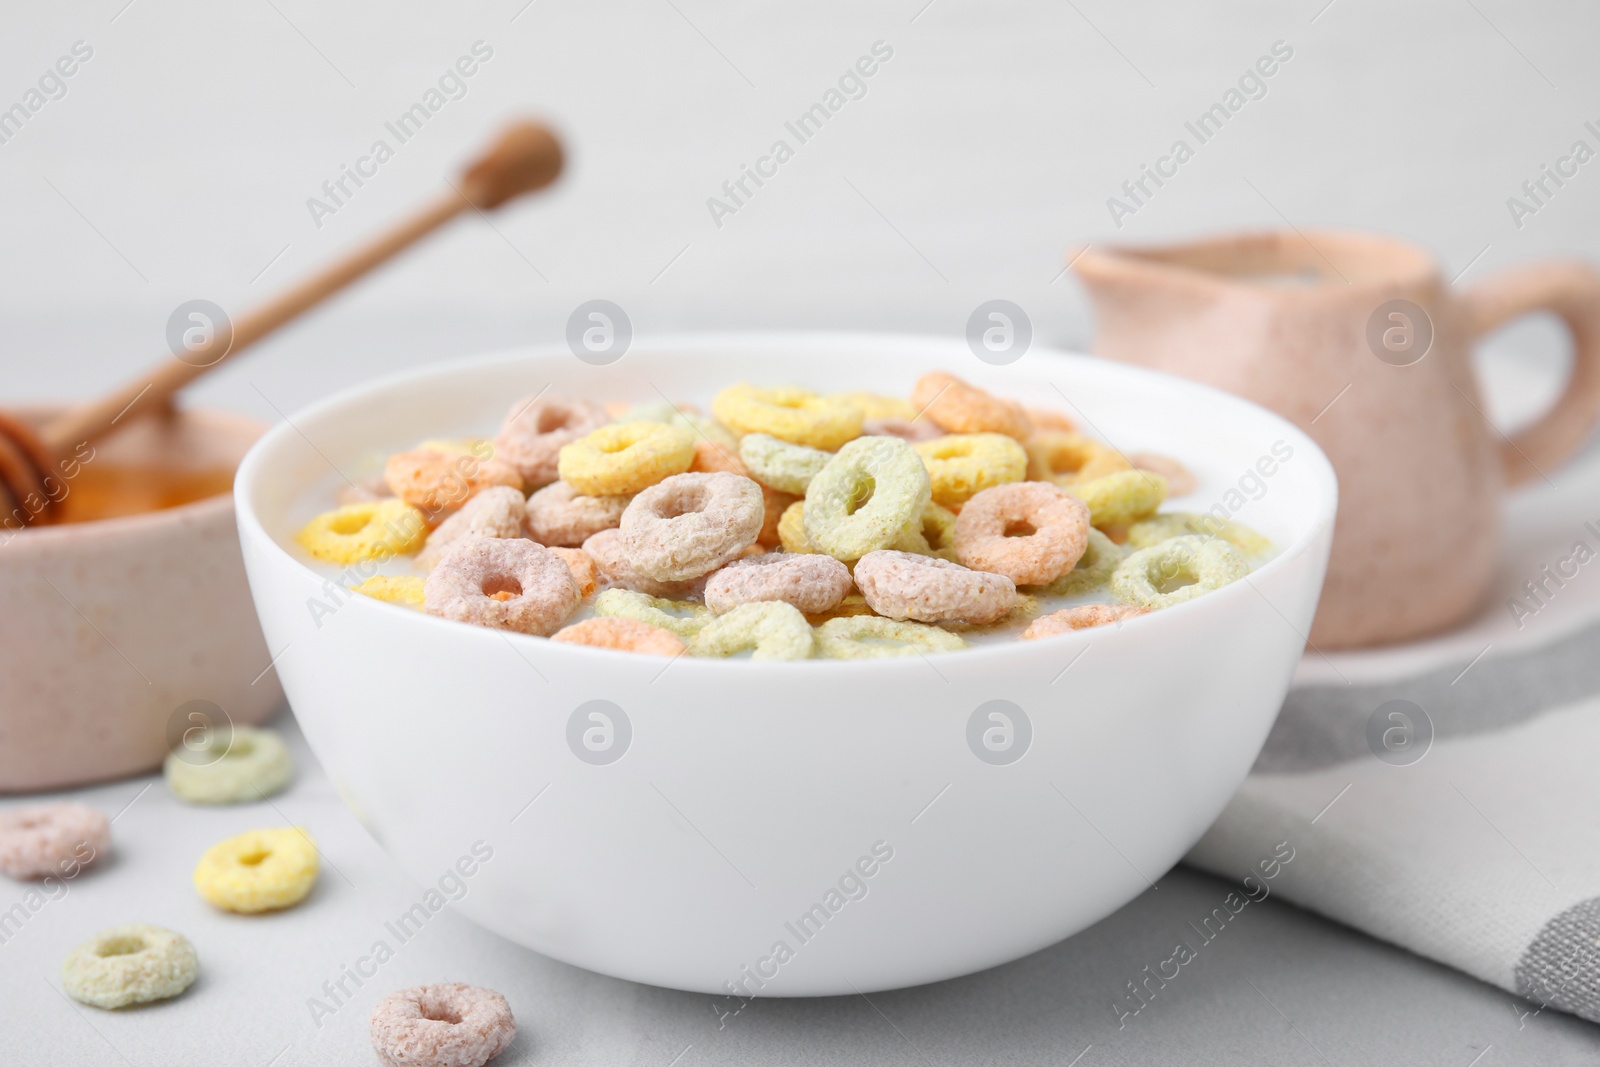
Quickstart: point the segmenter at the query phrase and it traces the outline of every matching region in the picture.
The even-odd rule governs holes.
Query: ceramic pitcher
[[[1547,476],[1582,445],[1600,416],[1600,274],[1584,263],[1552,261],[1519,267],[1461,289],[1450,286],[1427,251],[1398,239],[1341,231],[1295,230],[1232,235],[1166,247],[1074,249],[1068,258],[1091,297],[1096,319],[1095,352],[1195,379],[1246,397],[1289,418],[1322,445],[1339,475],[1340,502],[1328,579],[1309,640],[1322,649],[1377,645],[1418,637],[1462,623],[1482,606],[1498,561],[1501,497],[1506,488]],[[1572,337],[1572,368],[1560,400],[1533,425],[1508,438],[1489,423],[1470,357],[1474,342],[1513,318],[1540,309],[1562,318]]]

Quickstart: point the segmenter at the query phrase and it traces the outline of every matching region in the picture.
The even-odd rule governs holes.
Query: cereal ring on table
[[[956,519],[954,541],[957,561],[968,568],[1006,575],[1019,585],[1036,585],[1051,582],[1075,565],[1086,549],[1090,514],[1087,505],[1058,486],[1043,482],[1019,482],[985,489],[971,498]]]
[[[1167,489],[1165,479],[1159,475],[1140,470],[1126,470],[1085,481],[1078,481],[1067,487],[1068,491],[1083,500],[1089,507],[1091,525],[1105,527],[1130,524],[1154,514],[1165,499]]]
[[[72,802],[57,802],[16,808],[0,813],[0,872],[14,879],[38,879],[50,876],[70,879],[110,847],[109,823],[103,813],[84,804]]]
[[[658,582],[680,582],[703,576],[735,558],[756,541],[765,520],[765,506],[759,485],[749,478],[721,473],[681,473],[638,493],[625,509],[619,529],[622,546],[635,570]]]
[[[996,433],[1021,440],[1032,432],[1032,425],[1020,404],[997,397],[948,373],[936,371],[924,375],[916,382],[910,399],[914,409],[950,434]]]
[[[765,433],[793,443],[831,451],[860,435],[863,416],[860,409],[852,404],[824,398],[810,391],[794,387],[764,388],[743,383],[723,389],[713,398],[712,411],[718,420],[737,434]]]
[[[698,579],[685,582],[662,582],[649,577],[634,567],[621,539],[620,530],[605,530],[584,541],[583,549],[593,560],[597,568],[599,583],[602,588],[619,587],[666,599],[682,600],[698,596],[703,583]]]
[[[691,655],[706,657],[726,657],[749,650],[752,660],[794,660],[810,658],[814,645],[813,631],[803,614],[793,605],[779,601],[763,601],[740,604],[706,624],[690,639],[688,648]]]
[[[944,435],[944,431],[926,419],[912,421],[899,419],[888,418],[884,419],[868,419],[863,422],[863,436],[894,436],[914,444],[918,442],[935,439]]]
[[[799,500],[794,496],[763,486],[764,519],[762,529],[757,538],[757,544],[771,549],[781,545],[780,523],[787,509]]]
[[[1127,553],[1101,531],[1091,526],[1087,530],[1086,550],[1073,567],[1036,592],[1051,596],[1076,596],[1091,592],[1105,585]]]
[[[857,615],[850,617],[836,617],[823,622],[816,630],[817,654],[820,658],[837,659],[887,658],[931,652],[955,651],[966,647],[967,642],[959,636],[935,626],[868,615]]]
[[[604,617],[620,617],[633,619],[668,631],[684,639],[691,638],[713,619],[713,613],[702,604],[653,596],[626,589],[611,589],[601,592],[593,606],[597,615]]]
[[[1032,424],[1036,436],[1043,432],[1063,432],[1069,433],[1077,431],[1077,424],[1071,417],[1060,411],[1025,405],[1023,410]]]
[[[994,622],[1010,613],[1019,603],[1014,583],[1004,575],[973,570],[942,559],[898,551],[876,551],[863,556],[857,563],[853,575],[858,588],[874,611],[891,619],[925,622],[961,622],[978,625]]]
[[[493,486],[475,495],[431,532],[415,563],[422,569],[431,569],[452,545],[467,537],[518,538],[523,536],[526,513],[526,501],[520,490],[509,486]]]
[[[765,433],[752,433],[744,436],[739,442],[739,455],[751,477],[763,485],[790,494],[803,496],[813,477],[834,457],[831,453],[805,446],[793,444]]]
[[[493,441],[496,456],[516,469],[528,489],[536,489],[556,480],[560,448],[608,423],[610,419],[599,405],[586,400],[571,400],[537,393],[514,404]]]
[[[394,576],[376,575],[352,587],[352,591],[374,599],[409,607],[420,608],[424,605],[424,590],[425,580],[422,576],[412,575]]]
[[[846,444],[811,481],[807,490],[801,519],[808,542],[837,559],[854,559],[893,543],[902,530],[922,514],[930,499],[930,480],[920,456],[906,442],[890,437],[859,438]]]
[[[1128,543],[1136,548],[1145,548],[1176,536],[1199,535],[1215,537],[1228,542],[1248,556],[1264,555],[1272,549],[1272,541],[1242,523],[1208,514],[1181,512],[1171,512],[1155,515],[1131,525],[1128,531]]]
[[[632,495],[673,475],[687,471],[694,458],[694,434],[687,429],[658,422],[637,421],[604,426],[560,449],[558,467],[561,478],[581,494],[592,496]]]
[[[202,898],[218,909],[244,914],[284,909],[299,903],[309,894],[317,877],[319,862],[317,848],[303,829],[296,827],[273,827],[248,831],[224,840],[205,850],[193,873],[193,885]]]
[[[686,647],[682,639],[670,631],[627,616],[610,616],[589,619],[563,628],[551,636],[553,641],[647,654],[674,656],[685,652]]]
[[[385,479],[397,497],[431,515],[441,513],[460,506],[482,490],[497,485],[510,486],[520,490],[523,486],[522,477],[512,465],[495,457],[487,445],[479,444],[476,452],[464,448],[448,451],[449,442],[426,442],[424,447],[391,455],[385,465]]]
[[[919,443],[913,446],[927,468],[933,500],[946,508],[957,509],[978,492],[994,486],[1023,480],[1027,465],[1026,455],[1021,445],[1010,437],[1000,434],[983,433],[949,435]]]
[[[430,615],[515,632],[546,636],[561,626],[576,608],[581,598],[578,586],[565,560],[531,540],[481,538],[461,541],[448,550],[426,579],[424,608]]]
[[[916,409],[906,398],[859,391],[832,394],[826,398],[831,401],[849,404],[861,410],[865,420],[897,420],[909,422],[916,418]]]
[[[596,533],[617,527],[630,498],[624,495],[604,496],[583,496],[569,483],[558,481],[534,493],[527,499],[525,511],[527,529],[533,540],[548,546],[578,547]]]
[[[1148,609],[1133,604],[1091,604],[1055,611],[1032,621],[1019,636],[1024,640],[1032,640],[1054,636],[1103,625],[1117,623],[1136,616],[1148,614]]]
[[[369,1024],[372,1043],[379,1059],[388,1067],[481,1067],[509,1047],[516,1035],[516,1024],[505,998],[492,990],[458,983],[444,983],[418,986],[393,993],[380,1000],[371,1013]]]
[[[293,778],[294,768],[287,746],[274,730],[242,726],[198,730],[193,738],[185,734],[182,744],[166,756],[163,769],[166,782],[171,792],[179,799],[192,804],[231,804],[261,800],[284,789]]]
[[[198,959],[192,944],[179,933],[146,923],[130,923],[106,929],[72,950],[63,961],[62,980],[65,993],[81,1003],[106,1009],[167,999],[183,993],[198,975]]]
[[[1249,566],[1242,554],[1228,542],[1206,536],[1184,536],[1170,539],[1132,553],[1120,563],[1110,580],[1111,593],[1120,601],[1153,610],[1188,601],[1238,580],[1249,572]],[[1181,580],[1191,584],[1175,586]]]
[[[1029,480],[1050,482],[1066,487],[1075,483],[1130,469],[1131,464],[1128,459],[1107,445],[1081,434],[1073,432],[1043,432],[1032,435],[1025,444],[1028,459],[1027,476]]]
[[[710,576],[705,588],[705,603],[714,613],[723,614],[743,603],[777,601],[788,603],[807,614],[826,612],[837,606],[853,588],[850,573],[843,563],[829,556],[816,554],[771,553],[733,561]]]
[[[598,569],[593,559],[581,549],[564,547],[552,547],[547,549],[567,563],[579,593],[580,599],[585,599],[594,594],[598,586],[599,578]]]
[[[427,532],[427,525],[422,511],[398,499],[389,498],[378,501],[345,505],[319,515],[300,530],[296,537],[297,542],[316,559],[328,562],[347,564],[370,559],[382,560],[417,551],[423,545]]]
[[[1193,473],[1179,460],[1161,454],[1146,452],[1136,452],[1127,457],[1135,469],[1144,470],[1164,477],[1168,483],[1168,498],[1188,495],[1196,489],[1197,482]]]

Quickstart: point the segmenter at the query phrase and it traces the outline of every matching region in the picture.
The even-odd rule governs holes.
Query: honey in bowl
[[[60,521],[66,523],[89,522],[172,508],[229,492],[232,487],[234,470],[224,467],[188,469],[161,466],[89,462],[83,465],[75,478],[68,482],[69,490],[60,503]]]

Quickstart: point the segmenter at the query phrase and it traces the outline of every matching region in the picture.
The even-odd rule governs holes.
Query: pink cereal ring
[[[682,639],[672,632],[637,619],[621,616],[594,617],[565,627],[554,634],[550,640],[617,650],[648,654],[674,656],[684,652],[686,647]]]
[[[390,1067],[480,1067],[504,1051],[516,1037],[516,1023],[504,996],[491,990],[459,983],[442,983],[413,987],[390,994],[375,1005],[369,1020],[371,1040],[379,1059]]]
[[[558,481],[532,494],[526,502],[526,519],[528,531],[533,540],[545,545],[577,547],[597,533],[617,527],[630,498],[626,496],[588,496],[580,494],[568,483]]]
[[[1082,629],[1120,622],[1124,620],[1149,613],[1148,609],[1130,604],[1090,604],[1056,611],[1034,620],[1020,635],[1020,639],[1031,640],[1060,635]]]
[[[418,567],[431,568],[456,542],[469,537],[516,538],[523,535],[525,500],[520,490],[507,486],[496,486],[484,490],[473,497],[429,534],[425,545],[417,560]]]
[[[703,583],[697,581],[681,582],[664,582],[648,577],[634,567],[624,547],[619,529],[608,529],[594,535],[583,543],[583,551],[591,557],[598,571],[602,588],[619,587],[670,600],[685,600],[696,596]]]
[[[1019,585],[1049,584],[1076,564],[1086,551],[1090,513],[1084,502],[1061,488],[1046,482],[1020,482],[998,485],[978,492],[964,505],[954,525],[954,547],[957,559],[968,568],[1006,575]]]
[[[1014,582],[1004,575],[973,570],[939,558],[894,550],[880,550],[868,553],[857,562],[854,571],[855,583],[874,613],[893,619],[923,622],[959,622],[981,625],[996,621],[1012,611],[1018,601]]]
[[[944,435],[944,431],[928,419],[910,420],[889,417],[863,420],[862,436],[895,436],[912,443],[934,439]]]
[[[837,607],[851,590],[852,582],[849,570],[843,563],[827,555],[777,552],[734,560],[710,576],[705,587],[705,604],[715,613],[722,614],[741,604],[759,601],[783,601],[808,614],[827,612]]]
[[[447,551],[429,575],[424,586],[424,608],[428,613],[453,620],[543,636],[555,631],[577,607],[581,593],[565,560],[528,539],[475,538],[462,541]]]
[[[60,802],[18,808],[0,813],[0,872],[17,879],[37,879],[52,876],[69,879],[109,848],[109,822],[101,812],[85,805],[71,802]]]
[[[695,472],[673,475],[639,492],[626,508],[620,524],[621,542],[633,567],[647,577],[664,582],[684,581],[703,576],[741,555],[760,536],[767,512],[760,486],[752,479],[724,472]]]
[[[529,488],[541,487],[556,480],[559,451],[565,445],[611,421],[601,406],[585,400],[572,400],[550,396],[523,399],[513,406],[493,441],[497,456],[516,468]]]

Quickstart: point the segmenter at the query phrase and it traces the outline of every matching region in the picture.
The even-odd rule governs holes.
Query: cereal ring
[[[891,547],[899,549],[956,561],[955,536],[957,515],[948,509],[930,500],[920,519],[912,524]]]
[[[103,813],[86,805],[73,802],[58,802],[18,808],[0,812],[0,872],[14,879],[38,879],[50,876],[71,878],[110,847],[109,823]]]
[[[1091,592],[1105,585],[1125,556],[1125,551],[1100,530],[1090,526],[1087,532],[1086,550],[1074,566],[1038,592],[1051,596],[1076,596]]]
[[[947,508],[957,509],[978,492],[993,486],[1022,480],[1027,469],[1027,458],[1022,446],[1010,437],[1000,434],[982,433],[948,435],[914,445],[926,467],[932,488],[932,500]]]
[[[824,612],[808,614],[806,620],[815,626],[819,626],[831,619],[864,616],[876,617],[863,596],[858,593],[848,594],[836,607]]]
[[[527,504],[521,490],[507,486],[493,486],[475,495],[431,532],[416,562],[418,568],[431,569],[451,546],[466,537],[522,538]]]
[[[328,562],[347,564],[370,559],[384,560],[396,555],[413,553],[422,546],[427,532],[425,517],[420,510],[398,499],[389,498],[378,501],[345,505],[317,516],[296,534],[296,541],[316,559]]]
[[[458,507],[482,490],[497,485],[510,486],[520,490],[523,485],[521,476],[512,465],[495,457],[491,448],[480,444],[476,453],[464,450],[447,451],[448,442],[426,442],[423,447],[390,456],[385,467],[385,480],[398,498],[431,515]]]
[[[1011,612],[1019,603],[1014,583],[1004,575],[972,570],[946,560],[897,551],[876,551],[860,558],[853,573],[858,588],[874,611],[889,618],[922,622],[962,622],[981,625],[994,622]]]
[[[580,548],[552,547],[548,550],[566,562],[571,572],[579,593],[580,599],[585,599],[594,594],[598,586],[599,577],[597,568],[593,559]]]
[[[809,542],[838,559],[854,559],[893,543],[901,530],[922,514],[930,499],[930,480],[919,455],[905,442],[893,437],[870,437],[851,441],[813,478],[807,490],[802,518],[805,535]]]
[[[860,409],[865,420],[897,420],[910,422],[916,418],[916,409],[909,401],[901,397],[883,395],[860,391],[832,394],[826,398],[830,401],[849,404]]]
[[[783,515],[798,500],[795,496],[763,486],[764,518],[762,529],[757,538],[757,544],[769,548],[777,547],[782,543],[779,528]]]
[[[1197,482],[1193,473],[1179,460],[1156,453],[1138,452],[1127,457],[1135,469],[1144,470],[1164,477],[1168,483],[1168,498],[1188,495],[1196,489]]]
[[[859,435],[863,417],[861,409],[852,404],[823,398],[810,391],[794,387],[761,388],[746,383],[722,389],[712,401],[712,410],[717,419],[737,434],[765,433],[793,443],[832,452]]]
[[[749,470],[738,454],[736,447],[729,447],[707,438],[702,437],[694,441],[694,457],[689,469],[693,473],[714,473],[719,472],[733,474],[743,477],[750,477]]]
[[[705,606],[720,615],[743,603],[774,601],[785,602],[808,614],[826,612],[837,606],[852,589],[851,576],[844,564],[826,555],[810,554],[773,553],[735,560],[710,576],[705,589]]]
[[[1137,548],[1145,548],[1173,537],[1195,534],[1215,537],[1228,542],[1248,556],[1264,555],[1272,549],[1272,541],[1244,524],[1207,514],[1180,512],[1171,512],[1152,516],[1128,527],[1128,543]]]
[[[912,443],[935,439],[943,435],[943,431],[928,420],[909,420],[887,418],[883,419],[868,419],[863,422],[863,436],[893,436]]]
[[[1160,475],[1138,470],[1126,470],[1085,481],[1076,482],[1067,487],[1069,492],[1083,500],[1089,507],[1092,525],[1102,527],[1132,523],[1155,513],[1165,499],[1167,488],[1165,480]]]
[[[608,423],[610,419],[599,405],[585,400],[573,400],[537,394],[520,401],[512,407],[493,441],[497,456],[517,470],[527,488],[535,489],[556,481],[559,452],[562,447]]]
[[[1110,581],[1111,592],[1118,600],[1153,610],[1188,601],[1239,579],[1248,573],[1249,565],[1234,546],[1219,539],[1201,536],[1184,536],[1170,539],[1132,553],[1117,568]],[[1175,583],[1187,579],[1189,584],[1174,587]]]
[[[424,603],[424,588],[425,580],[422,576],[410,575],[398,576],[376,575],[351,588],[355,592],[382,601],[420,609]]]
[[[198,973],[198,959],[192,944],[179,933],[146,923],[130,923],[104,930],[69,952],[62,965],[62,980],[65,993],[81,1003],[106,1009],[167,999],[179,995],[193,983]]]
[[[955,651],[966,647],[967,642],[959,636],[934,626],[867,615],[858,615],[851,617],[836,617],[823,622],[816,630],[817,653],[820,658],[844,659],[887,658],[931,652]]]
[[[1036,435],[1041,432],[1074,432],[1077,428],[1076,421],[1061,411],[1030,406],[1024,406],[1024,412],[1032,424]]]
[[[684,642],[675,633],[624,615],[589,619],[566,627],[552,635],[551,640],[616,650],[658,655],[674,656],[687,651]]]
[[[201,897],[216,908],[243,914],[252,914],[291,907],[305,898],[314,885],[319,867],[317,848],[303,829],[296,827],[273,827],[245,832],[212,845],[202,856],[193,872],[193,884]]]
[[[970,499],[956,520],[954,538],[957,561],[971,569],[1003,574],[1017,584],[1037,585],[1051,582],[1073,566],[1086,550],[1090,511],[1084,503],[1057,486],[1042,482],[1022,482],[987,488]]]
[[[505,998],[492,990],[456,983],[422,985],[392,993],[378,1002],[371,1014],[369,1024],[372,1043],[379,1059],[388,1067],[481,1067],[509,1047],[516,1035],[516,1024]]]
[[[1020,639],[1031,640],[1060,635],[1078,630],[1114,623],[1148,613],[1148,609],[1130,604],[1091,604],[1056,611],[1034,620],[1020,635]]]
[[[617,527],[630,498],[624,495],[604,496],[582,496],[573,486],[563,481],[558,481],[532,494],[526,501],[526,525],[532,539],[547,546],[578,547],[596,533]]]
[[[462,541],[447,551],[425,582],[425,611],[439,617],[523,633],[545,636],[557,629],[576,608],[580,599],[579,588],[566,561],[531,540],[481,538]]]
[[[698,595],[703,583],[698,579],[685,582],[662,582],[648,577],[634,567],[621,539],[620,530],[605,530],[584,541],[583,550],[594,560],[602,587],[620,587],[652,596],[678,600],[687,599]]]
[[[781,516],[777,530],[781,546],[784,552],[801,554],[816,553],[820,551],[805,535],[804,524],[804,500],[796,500],[788,506]]]
[[[944,372],[931,372],[918,379],[911,394],[912,406],[949,434],[995,433],[1018,439],[1026,438],[1033,429],[1020,404],[1000,398]]]
[[[672,600],[625,589],[609,589],[599,594],[593,606],[598,616],[630,618],[666,630],[682,638],[691,638],[713,619],[713,613],[704,605],[687,601]]]
[[[647,577],[664,582],[679,582],[703,576],[733,559],[755,542],[765,521],[765,504],[758,485],[751,479],[721,472],[677,474],[637,494],[625,510],[620,525],[621,544],[632,566]]]
[[[198,730],[193,740],[186,734],[182,744],[167,756],[164,763],[165,780],[172,793],[181,800],[195,804],[226,804],[257,801],[281,791],[293,779],[294,767],[287,747],[275,731],[242,726]]]
[[[687,471],[694,458],[694,434],[686,429],[657,422],[637,421],[606,425],[562,447],[559,454],[558,468],[561,478],[582,494],[592,496],[632,495],[673,475]]]
[[[801,445],[796,445],[764,433],[752,433],[744,436],[739,443],[739,454],[751,477],[765,486],[790,494],[803,495],[813,478],[833,457],[831,453]]]
[[[747,650],[751,651],[751,660],[795,660],[808,658],[812,655],[814,643],[812,628],[800,611],[791,604],[778,601],[742,603],[707,624],[689,641],[689,654],[708,657],[728,657]]]
[[[1075,483],[1130,469],[1130,462],[1117,451],[1098,441],[1075,432],[1043,432],[1034,434],[1025,444],[1028,459],[1027,476],[1029,480],[1050,482],[1066,487]]]

